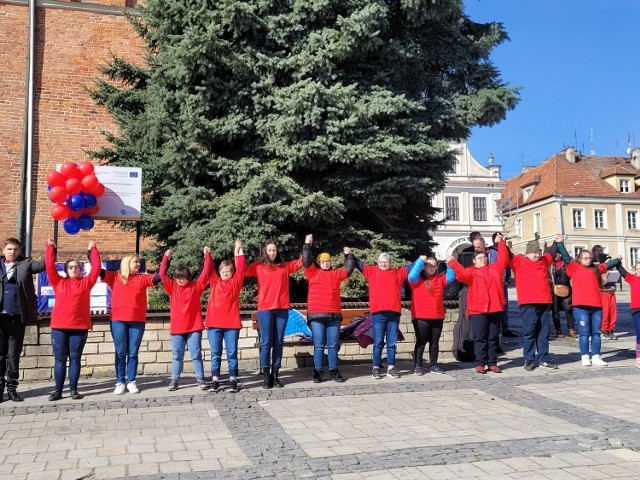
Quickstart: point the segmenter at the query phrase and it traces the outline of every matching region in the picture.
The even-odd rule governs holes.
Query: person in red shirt
[[[274,240],[268,240],[264,243],[257,261],[248,266],[245,272],[245,277],[256,277],[258,289],[258,310],[257,314],[260,334],[260,366],[263,377],[263,388],[269,389],[275,386],[280,388],[284,386],[279,376],[279,371],[281,367],[284,337],[290,305],[289,292],[289,275],[294,273],[302,267],[302,258],[286,262],[280,258],[277,245]]]
[[[636,338],[636,367],[640,368],[640,263],[635,264],[635,275],[628,272],[620,265],[617,267],[621,275],[630,286],[631,294],[630,309],[634,323]]]
[[[466,310],[471,324],[474,340],[474,349],[476,365],[475,372],[482,374],[486,373],[486,365],[493,373],[501,373],[501,369],[497,364],[497,355],[499,330],[506,302],[504,295],[503,275],[509,261],[509,253],[501,233],[496,236],[498,243],[498,253],[496,262],[489,265],[487,254],[481,250],[473,253],[473,265],[465,268],[455,259],[451,256],[446,257],[448,265],[454,269],[456,280],[469,285]]]
[[[400,374],[395,367],[395,358],[401,312],[401,291],[402,285],[408,276],[408,266],[397,268],[391,268],[391,256],[384,252],[379,255],[376,266],[370,266],[356,259],[356,268],[362,272],[369,284],[369,299],[372,327],[374,338],[372,357],[372,377],[376,379],[382,379],[380,371],[382,359],[382,353],[386,338],[388,370],[386,374],[393,378],[400,378]]]
[[[49,401],[55,401],[61,398],[66,375],[67,358],[69,362],[69,386],[72,399],[77,400],[83,398],[77,387],[80,374],[80,361],[88,333],[92,326],[90,315],[90,293],[99,278],[101,267],[100,256],[94,241],[89,242],[91,269],[87,276],[82,276],[82,266],[77,260],[70,260],[65,263],[64,270],[66,277],[62,277],[58,272],[56,266],[56,248],[54,243],[50,238],[46,245],[45,262],[46,270],[49,281],[54,291],[55,299],[50,322],[52,347],[55,359],[54,366],[55,390],[49,397]]]
[[[159,272],[155,275],[139,273],[140,261],[138,255],[132,254],[124,257],[121,262],[119,271],[103,271],[102,275],[104,282],[111,288],[111,321],[110,328],[115,348],[115,362],[116,382],[114,394],[120,395],[125,393],[125,381],[127,390],[131,393],[140,393],[136,381],[138,362],[138,354],[145,328],[147,305],[147,288],[157,285],[160,281]]]
[[[341,284],[352,273],[355,266],[355,261],[350,247],[344,247],[343,252],[346,258],[344,267],[336,269],[332,268],[331,256],[327,253],[322,253],[317,257],[318,265],[313,264],[311,248],[313,241],[313,235],[307,235],[303,249],[303,261],[305,276],[309,284],[308,294],[307,319],[311,330],[314,347],[314,366],[313,379],[314,383],[322,382],[323,375],[324,351],[326,346],[328,353],[329,375],[333,381],[341,382],[345,381],[338,367],[338,353],[340,346],[340,329],[342,321],[340,292]]]
[[[447,275],[437,273],[438,264],[435,258],[423,255],[416,260],[409,271],[408,280],[412,290],[411,311],[416,341],[414,349],[414,375],[423,375],[423,357],[425,346],[429,342],[429,373],[444,374],[443,369],[437,364],[439,352],[439,341],[443,328],[445,313],[443,296],[445,286],[453,282],[455,278],[455,272],[447,266]]]
[[[172,370],[169,391],[177,391],[181,372],[182,374],[185,349],[187,345],[191,357],[198,386],[202,390],[206,390],[210,387],[205,380],[201,350],[202,332],[204,328],[200,298],[207,286],[213,269],[213,264],[209,247],[205,246],[203,250],[204,254],[204,267],[197,281],[190,281],[191,273],[187,266],[178,266],[173,273],[173,278],[169,278],[168,271],[172,250],[167,250],[163,256],[159,272],[165,291],[169,294],[170,306],[170,329],[172,352]]]
[[[208,330],[208,340],[210,345],[212,381],[210,391],[215,392],[220,388],[220,374],[223,340],[226,352],[229,372],[229,392],[234,393],[238,391],[237,379],[238,373],[238,361],[237,354],[239,334],[242,325],[240,315],[239,301],[240,293],[243,283],[246,264],[242,243],[238,238],[235,243],[234,256],[235,264],[227,260],[221,262],[219,268],[219,276],[214,273],[210,280],[210,294],[207,307],[205,325]]]

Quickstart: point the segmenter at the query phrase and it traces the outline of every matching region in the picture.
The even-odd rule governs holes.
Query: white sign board
[[[120,220],[141,220],[142,174],[142,168],[126,167],[100,166],[95,166],[95,174],[100,182],[105,185],[105,193],[98,200],[99,212],[93,217],[97,219]]]

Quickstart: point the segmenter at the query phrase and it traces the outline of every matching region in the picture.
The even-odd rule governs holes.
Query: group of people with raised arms
[[[350,248],[344,247],[345,267],[333,268],[331,254],[322,252],[315,259],[312,252],[313,236],[307,234],[300,259],[282,261],[275,240],[266,240],[255,263],[246,264],[242,242],[236,240],[233,261],[222,261],[216,273],[209,247],[203,247],[204,267],[194,282],[187,267],[178,265],[169,276],[171,249],[164,253],[158,274],[140,274],[140,260],[134,255],[125,256],[117,272],[102,270],[98,251],[94,242],[89,243],[90,272],[82,277],[80,261],[65,261],[63,277],[57,272],[55,244],[50,239],[46,245],[45,267],[56,298],[51,317],[51,338],[54,356],[55,389],[48,399],[52,401],[60,399],[67,374],[72,399],[83,398],[78,389],[81,356],[90,328],[90,291],[100,277],[111,287],[111,331],[115,346],[116,394],[140,392],[136,382],[139,349],[144,332],[147,306],[147,288],[161,283],[169,295],[172,362],[169,390],[178,389],[186,347],[190,353],[198,386],[202,390],[219,390],[223,342],[227,357],[229,374],[229,391],[237,392],[238,365],[237,352],[240,327],[239,296],[245,277],[256,277],[258,289],[258,320],[260,331],[260,368],[265,389],[284,386],[280,374],[285,329],[289,310],[289,276],[302,268],[309,284],[307,318],[311,330],[314,349],[313,382],[322,382],[324,375],[324,351],[327,350],[329,378],[337,383],[345,380],[338,366],[341,319],[340,285],[357,269],[368,281],[373,342],[372,378],[383,379],[382,354],[386,344],[387,377],[400,378],[395,359],[401,311],[401,288],[407,280],[412,291],[411,315],[415,333],[414,374],[444,373],[438,362],[439,345],[445,314],[442,291],[455,279],[468,286],[466,310],[473,334],[476,373],[501,372],[498,362],[499,331],[505,309],[504,274],[508,266],[514,271],[519,305],[523,322],[523,345],[524,369],[530,371],[536,367],[536,351],[539,366],[551,369],[558,368],[550,359],[548,341],[552,298],[548,272],[558,253],[573,284],[573,309],[578,329],[582,365],[607,365],[600,357],[600,330],[602,318],[601,273],[617,266],[632,289],[631,306],[636,332],[640,332],[640,277],[626,272],[617,259],[593,266],[591,252],[583,250],[574,261],[567,252],[561,234],[545,253],[530,249],[524,255],[512,255],[501,234],[494,236],[497,253],[490,264],[487,250],[475,249],[471,265],[465,268],[452,257],[447,257],[447,271],[439,274],[437,259],[423,255],[405,267],[393,268],[390,254],[380,253],[376,265],[368,265],[355,257]],[[206,327],[211,350],[211,381],[206,380],[201,351],[202,333]],[[204,320],[200,299],[208,285],[210,291]],[[636,365],[640,368],[640,341],[638,337]],[[424,365],[423,356],[428,343],[428,363]]]

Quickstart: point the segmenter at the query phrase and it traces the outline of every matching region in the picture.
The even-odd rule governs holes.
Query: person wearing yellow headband
[[[309,283],[308,296],[307,319],[311,330],[314,347],[314,367],[313,380],[316,384],[321,382],[324,374],[323,367],[325,346],[328,351],[328,359],[330,379],[341,383],[345,380],[338,367],[338,357],[340,330],[342,321],[340,291],[340,285],[352,272],[355,266],[355,261],[350,249],[346,246],[343,251],[346,257],[345,267],[336,269],[332,268],[330,253],[325,252],[317,256],[317,266],[313,262],[311,248],[313,241],[313,235],[307,235],[303,249],[302,257],[305,275]]]

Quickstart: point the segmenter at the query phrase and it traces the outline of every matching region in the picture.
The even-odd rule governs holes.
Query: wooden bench
[[[348,325],[354,318],[363,317],[370,311],[367,309],[346,309],[341,311],[343,318],[340,327]],[[260,341],[260,330],[256,312],[251,313],[252,324],[252,328],[258,332],[258,345]],[[302,342],[295,340],[285,340],[284,345],[290,346],[295,345],[309,345],[309,342]],[[353,338],[342,340],[341,338],[341,343],[357,343],[357,340]],[[306,316],[306,310],[295,310]]]

